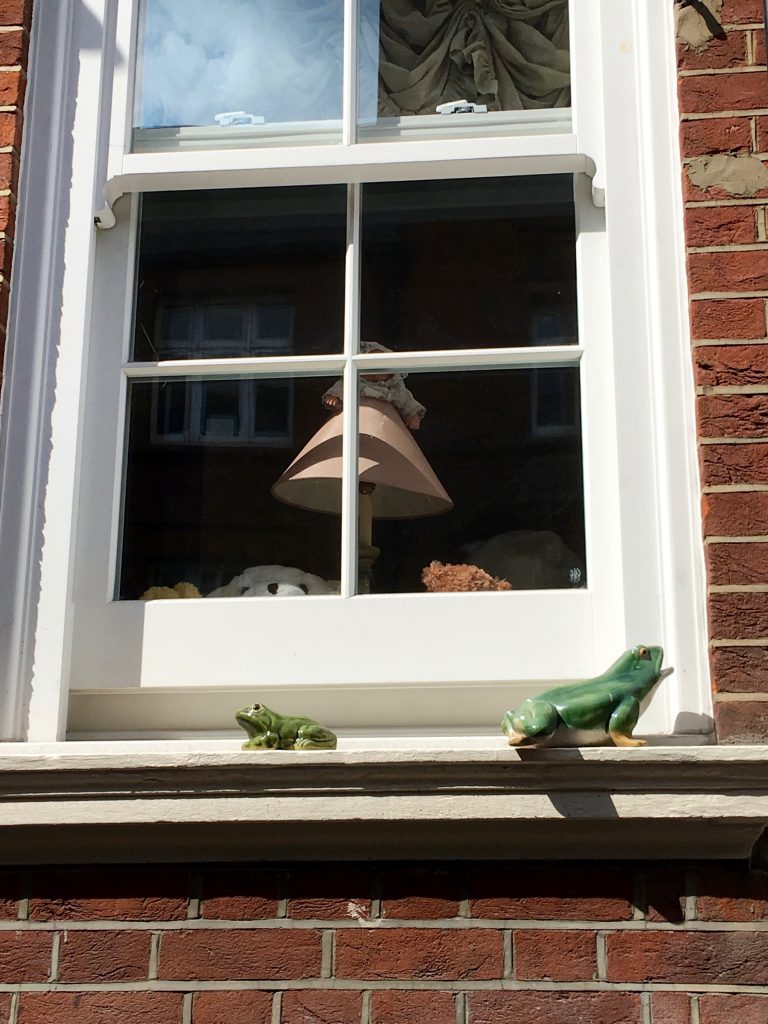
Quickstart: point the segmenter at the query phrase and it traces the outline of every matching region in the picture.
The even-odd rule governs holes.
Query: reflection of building
[[[609,230],[578,162],[578,242],[555,209],[561,245],[543,245],[543,226],[517,231],[502,261],[487,258],[502,234],[493,215],[464,240],[473,268],[463,277],[455,222],[424,266],[426,228],[380,215],[371,272],[360,266],[364,301],[373,280],[386,286],[362,307],[365,337],[389,328],[428,416],[417,438],[455,502],[460,522],[448,536],[449,512],[416,539],[387,537],[381,548],[403,556],[385,571],[398,587],[430,547],[561,516],[574,551],[590,529],[587,586],[538,594],[434,595],[432,624],[412,613],[418,594],[286,599],[284,619],[248,615],[244,601],[113,601],[124,479],[115,451],[126,431],[129,379],[142,411],[147,475],[132,525],[153,520],[142,542],[181,564],[193,546],[219,565],[238,535],[237,559],[258,542],[269,552],[288,537],[291,557],[328,559],[327,576],[354,544],[335,518],[258,505],[291,453],[240,432],[249,395],[268,378],[252,362],[210,427],[243,443],[205,444],[191,429],[215,380],[201,359],[287,360],[287,351],[258,356],[259,332],[213,330],[218,352],[191,347],[189,388],[152,353],[164,330],[130,355],[137,175],[150,197],[168,172],[187,197],[209,189],[341,189],[341,204],[301,211],[297,250],[321,255],[304,266],[301,294],[286,286],[288,259],[276,259],[257,289],[248,240],[258,237],[279,254],[288,242],[271,202],[272,232],[255,233],[235,200],[216,231],[200,215],[164,223],[147,245],[185,247],[202,223],[208,255],[186,269],[185,309],[209,310],[211,293],[278,297],[293,308],[293,443],[316,432],[322,392],[345,365],[340,279],[347,273],[347,195],[334,156],[280,154],[296,183],[253,143],[228,163],[190,149],[148,165],[127,154],[112,229],[93,232],[93,195],[101,193],[107,113],[98,100],[112,80],[100,57],[103,26],[127,28],[127,61],[134,26],[125,0],[40,1],[32,27],[25,2],[0,4],[5,19],[4,122],[18,130],[2,159],[21,214],[14,234],[9,200],[3,269],[15,244],[0,440],[0,693],[0,758],[0,859],[18,866],[1,874],[1,1014],[12,1020],[280,1021],[494,1023],[510,1019],[601,1024],[712,1024],[734,1016],[765,1021],[766,877],[746,864],[765,865],[766,649],[764,354],[766,350],[762,112],[766,77],[762,4],[725,0],[726,42],[715,42],[693,6],[681,7],[681,94],[695,392],[681,292],[686,272],[678,236],[684,210],[676,160],[671,10],[633,0],[570,4],[574,19],[598,12],[601,31],[587,34],[586,86],[606,74],[611,88],[581,113],[608,110],[612,139],[628,150],[595,168],[597,197],[604,183]],[[649,713],[667,708],[676,746],[656,740],[649,750],[506,751],[501,735],[465,736],[499,688],[510,702],[559,656],[566,667],[601,636],[583,627],[602,580],[627,575],[613,609],[643,631],[659,621],[676,638],[675,669]],[[228,720],[236,706],[275,695],[281,709],[347,722],[339,751],[242,758]],[[382,141],[359,176],[454,183],[492,166],[510,177],[527,139],[524,120],[452,150],[457,125],[427,160],[396,173]],[[593,318],[574,346],[554,331],[524,352],[459,356],[472,323],[508,328],[523,349],[542,310],[572,318],[578,289],[564,275],[576,244],[582,266],[607,255],[607,287],[578,292],[579,315]],[[579,379],[585,461],[569,422],[531,412],[544,373]],[[571,154],[569,123],[535,138],[539,174],[595,152],[594,134]],[[21,187],[15,178],[26,37],[31,26],[33,50]],[[618,516],[608,488],[579,487],[615,461],[620,473]],[[694,505],[664,497],[685,482],[704,503],[704,546]],[[710,631],[685,648],[686,614],[702,621],[706,596]],[[380,736],[395,707],[407,727],[394,739]],[[165,378],[182,387],[157,423]],[[700,478],[679,452],[700,440]],[[710,663],[716,698],[691,682]],[[154,204],[159,220],[199,198]],[[425,313],[430,295],[446,313],[439,327]],[[76,685],[91,658],[100,666],[87,688]],[[154,300],[145,296],[145,327],[156,327]],[[563,607],[580,615],[564,641]],[[342,630],[333,610],[344,601],[351,611]],[[191,327],[168,329],[168,339],[197,336]],[[694,579],[706,556],[710,589]],[[416,324],[423,366],[410,357]],[[152,443],[173,426],[180,443]],[[541,289],[520,284],[535,265]],[[325,230],[342,256],[328,260]],[[470,295],[484,301],[473,321]]]

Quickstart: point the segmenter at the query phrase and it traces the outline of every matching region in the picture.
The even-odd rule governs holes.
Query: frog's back
[[[625,696],[626,682],[619,679],[597,679],[581,683],[571,683],[551,689],[540,695],[539,700],[544,700],[552,704],[565,724],[572,728],[589,729],[604,725],[617,705]]]

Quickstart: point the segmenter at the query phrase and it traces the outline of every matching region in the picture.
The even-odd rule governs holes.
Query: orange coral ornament
[[[477,566],[468,564],[446,564],[438,561],[434,561],[422,570],[421,579],[428,592],[463,592],[486,591],[504,591],[513,589],[510,583],[506,580],[493,577],[484,570]]]

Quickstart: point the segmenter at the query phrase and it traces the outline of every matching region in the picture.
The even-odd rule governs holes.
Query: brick
[[[711,395],[701,396],[697,401],[697,406],[700,437],[768,438],[768,403],[763,395],[737,395]]]
[[[763,72],[756,70],[748,72],[728,74],[691,76],[680,79],[679,89],[681,112],[686,114],[701,113],[714,113],[747,110],[765,107],[765,84]]]
[[[681,150],[684,157],[692,158],[723,153],[735,153],[749,150],[752,142],[751,125],[748,117],[730,117],[728,118],[710,118],[698,120],[682,121],[680,127],[680,136]]]
[[[624,1024],[641,1024],[642,1014],[639,995],[634,993],[616,992],[605,993],[579,992],[506,991],[502,992],[473,992],[468,995],[469,1013],[469,1024],[513,1024],[533,1022],[537,1024]]]
[[[364,929],[338,931],[336,938],[336,976],[342,978],[376,979],[485,980],[501,978],[503,965],[501,934],[495,931],[475,929],[460,930],[424,929],[413,928],[405,929],[394,928],[385,930]]]
[[[519,980],[529,981],[540,980],[564,982],[571,981],[591,981],[597,979],[597,958],[596,933],[586,931],[555,931],[526,930],[514,932],[514,953],[515,977]]]
[[[768,875],[750,870],[741,866],[728,869],[720,867],[716,869],[703,867],[697,871],[696,899],[697,917],[701,921],[743,922],[768,921]]]
[[[690,306],[692,335],[695,340],[740,339],[757,339],[766,337],[766,315],[765,300],[756,298],[719,300],[705,299],[692,301]]]
[[[277,917],[281,878],[277,872],[262,872],[250,870],[223,868],[214,870],[207,870],[203,873],[201,916],[207,919],[246,920],[261,920]]]
[[[15,191],[17,186],[19,167],[19,162],[17,154],[11,153],[0,153],[0,189],[4,190],[9,189]]]
[[[181,1024],[183,994],[172,992],[82,992],[33,993],[24,992],[19,996],[19,1011],[17,1024],[111,1024],[117,1021],[124,1024]]]
[[[703,485],[708,486],[735,484],[768,484],[768,444],[746,444],[702,445],[699,450]]]
[[[26,81],[25,75],[20,71],[0,71],[0,105],[5,106],[21,106],[24,100]]]
[[[320,934],[312,929],[284,929],[171,931],[163,934],[160,949],[158,978],[170,980],[286,980],[319,977],[321,962]]]
[[[721,23],[725,26],[736,24],[748,24],[752,23],[763,24],[764,20],[764,9],[762,0],[725,0],[719,16]]]
[[[717,692],[768,692],[768,647],[722,647],[713,649],[711,653],[711,665],[714,687]]]
[[[689,285],[692,292],[762,291],[768,289],[768,249],[743,251],[728,251],[713,253],[693,253],[688,256],[689,278]]]
[[[768,702],[745,702],[716,703],[714,711],[716,731],[719,742],[733,744],[751,744],[768,743]],[[764,978],[768,978],[768,966],[766,966]]]
[[[130,871],[89,868],[37,872],[31,877],[30,904],[30,919],[36,921],[81,920],[141,920],[145,921],[184,920],[187,916],[188,874],[184,871],[154,869],[147,871],[137,869]]]
[[[699,997],[700,1024],[755,1024],[764,1024],[768,1019],[768,995],[704,994]]]
[[[0,66],[6,67],[26,64],[28,44],[28,33],[20,28],[16,30],[0,32]]]
[[[686,209],[685,222],[687,245],[692,246],[706,246],[756,243],[757,237],[755,208],[747,206],[724,206],[722,207],[690,207]]]
[[[456,1016],[454,997],[452,993],[443,991],[393,991],[379,990],[372,992],[370,1024],[414,1024],[417,1020],[421,1024],[455,1024]]]
[[[31,18],[32,4],[32,0],[0,0],[0,25],[7,26],[28,24]]]
[[[149,931],[67,931],[62,937],[59,953],[59,981],[66,983],[97,983],[139,981],[148,978],[151,937]]]
[[[306,868],[292,872],[289,879],[289,896],[287,906],[287,916],[291,918],[328,920],[337,919],[350,919],[357,920],[370,917],[372,876],[368,870],[333,868]]]
[[[4,994],[0,994],[0,1024],[9,1024],[12,998],[10,994],[6,993]]]
[[[271,1024],[273,993],[260,991],[213,991],[194,994],[192,1024],[246,1024]]]
[[[725,40],[713,39],[705,49],[699,50],[684,46],[678,47],[678,70],[695,70],[720,69],[747,65],[746,31],[730,31]]]
[[[651,994],[651,1016],[652,1024],[691,1024],[691,999],[689,995],[684,993],[657,993]]]
[[[712,584],[723,585],[751,585],[768,583],[768,543],[736,543],[734,544],[712,544],[707,546],[706,551],[709,579]]]
[[[50,972],[52,949],[52,934],[44,932],[13,931],[1,931],[0,936],[0,983],[44,982],[48,979]]]
[[[768,593],[756,592],[738,592],[734,593],[714,593],[709,596],[709,610],[710,636],[714,639],[761,639],[768,636]]]
[[[516,865],[514,869],[500,869],[495,865],[476,867],[470,879],[470,909],[472,917],[521,920],[590,920],[603,921],[626,920],[632,917],[633,876],[631,872],[607,866],[603,868],[572,866],[566,872],[561,865],[539,868]]]
[[[753,64],[766,67],[766,37],[764,31],[753,31],[754,47],[754,55]]]
[[[390,918],[425,920],[456,917],[459,913],[461,894],[461,877],[457,871],[426,869],[422,871],[399,871],[384,872],[382,879],[382,916]]]
[[[752,136],[750,119],[744,115],[724,118],[712,118],[682,121],[680,127],[680,144],[683,157],[692,158],[717,154],[747,152],[752,144]]]
[[[296,990],[283,993],[282,1004],[281,1024],[359,1024],[362,1011],[362,993],[349,991]]]
[[[645,916],[650,922],[680,923],[684,920],[687,889],[685,871],[675,868],[665,867],[647,871],[645,878]]]
[[[18,917],[19,903],[22,896],[22,878],[20,872],[10,871],[1,871],[0,876],[0,920],[13,920]]]
[[[756,153],[763,154],[768,152],[768,116],[757,116],[756,119],[757,136],[756,141]]]
[[[607,981],[630,983],[660,983],[685,985],[712,984],[765,984],[768,974],[768,933],[732,932],[651,932],[612,933],[607,936]]]
[[[704,532],[706,536],[741,536],[762,535],[768,533],[768,492],[727,492],[704,494],[702,504]]]
[[[0,112],[0,147],[13,147],[18,151],[21,145],[22,127],[22,118],[19,113]]]
[[[699,346],[694,350],[697,384],[704,387],[743,387],[768,384],[768,345],[764,344],[748,345]]]

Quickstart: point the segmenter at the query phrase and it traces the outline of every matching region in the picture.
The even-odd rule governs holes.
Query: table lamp
[[[452,509],[453,503],[394,406],[388,401],[362,397],[359,409],[359,447],[358,451],[359,495],[359,568],[362,588],[369,589],[372,566],[380,552],[372,543],[373,518],[417,518],[440,514]],[[315,434],[272,487],[273,496],[284,503],[307,510],[338,514],[341,510],[342,446],[342,414],[336,412]]]

